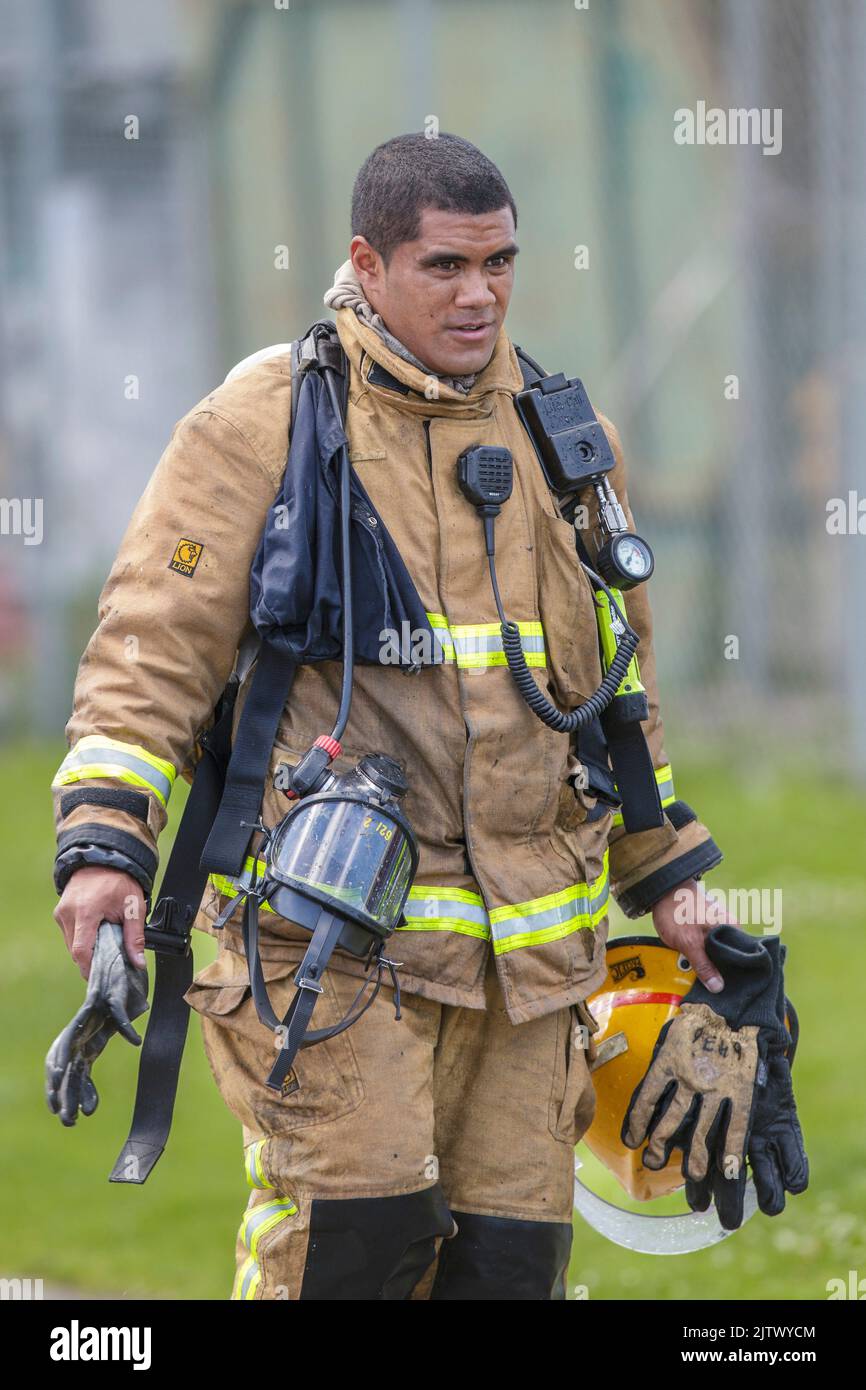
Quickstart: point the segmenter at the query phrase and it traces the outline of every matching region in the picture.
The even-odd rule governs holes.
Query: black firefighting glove
[[[747,1160],[756,1121],[761,1120],[755,1151],[763,1168],[761,1198],[769,1202],[768,1162],[772,1164],[778,1140],[771,1129],[783,1100],[784,1071],[776,1064],[790,1040],[779,1010],[781,963],[779,938],[757,939],[731,925],[715,928],[706,938],[706,952],[726,980],[723,992],[714,995],[698,980],[684,998],[680,1013],[661,1030],[648,1071],[631,1098],[620,1134],[627,1147],[636,1148],[649,1137],[643,1165],[656,1171],[667,1163],[674,1148],[681,1148],[688,1195],[694,1210],[705,1210],[712,1195],[721,1222],[727,1230],[742,1224]]]
[[[766,1083],[757,1089],[748,1149],[748,1159],[760,1210],[771,1217],[785,1210],[785,1193],[798,1194],[808,1187],[809,1167],[792,1087],[791,1072],[799,1034],[799,1025],[795,1009],[784,993],[784,966],[787,948],[771,937],[766,944],[774,955],[776,982],[776,1015],[781,1029],[786,1030],[787,1042],[783,1047],[773,1043],[768,1051]],[[686,1196],[692,1211],[705,1211],[713,1200],[723,1225],[730,1230],[742,1206],[741,1184],[727,1183],[716,1165],[712,1165],[703,1181],[686,1180]]]
[[[49,1109],[67,1126],[75,1125],[79,1111],[86,1116],[92,1115],[98,1104],[98,1095],[91,1076],[91,1068],[111,1037],[119,1033],[136,1047],[143,1041],[130,1022],[147,1010],[148,977],[146,969],[132,966],[127,959],[123,947],[123,934],[121,925],[105,921],[98,928],[85,1001],[73,1019],[54,1041],[46,1057],[46,1097]]]

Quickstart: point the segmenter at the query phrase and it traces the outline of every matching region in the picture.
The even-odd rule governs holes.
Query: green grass
[[[109,1184],[107,1178],[128,1131],[139,1053],[120,1039],[113,1040],[94,1070],[101,1103],[93,1116],[66,1130],[49,1112],[44,1100],[43,1061],[49,1043],[82,1002],[84,984],[66,952],[51,913],[57,899],[51,880],[53,832],[48,784],[63,754],[63,746],[6,751],[2,792],[4,954],[1,1081],[5,1139],[0,1162],[0,1270],[89,1290],[128,1297],[225,1298],[233,1276],[234,1238],[249,1193],[243,1172],[240,1128],[219,1099],[202,1049],[197,1017],[192,1016],[170,1144],[147,1183],[141,1187]],[[196,932],[196,961],[200,967],[213,955],[213,942]],[[184,782],[175,792],[168,834],[173,834],[187,789]]]
[[[51,882],[53,838],[47,787],[65,749],[59,744],[5,749],[0,800],[0,843],[3,847],[2,1053],[0,1087],[5,1139],[0,1157],[0,1273],[33,1277],[99,1294],[224,1299],[232,1279],[234,1236],[246,1199],[239,1126],[222,1105],[203,1055],[197,1021],[192,1019],[171,1141],[155,1172],[144,1187],[111,1186],[106,1179],[126,1133],[131,1112],[138,1052],[116,1039],[95,1069],[102,1101],[95,1115],[67,1131],[46,1109],[43,1093],[43,1059],[49,1043],[81,1002],[83,983],[68,958],[51,914],[56,899]],[[784,933],[789,949],[787,987],[801,1018],[801,1040],[795,1070],[798,1101],[813,1173],[810,1188],[773,1221],[758,1214],[742,1231],[710,1251],[674,1259],[633,1255],[606,1242],[580,1222],[576,1229],[570,1283],[587,1285],[590,1299],[822,1299],[828,1279],[866,1268],[866,1179],[862,1153],[863,1109],[859,1081],[866,1067],[866,1038],[857,983],[866,973],[862,861],[866,811],[859,791],[805,776],[803,768],[778,773],[694,762],[676,767],[678,793],[699,807],[727,856],[710,881],[720,887],[783,889]],[[197,933],[197,965],[212,954],[212,943]],[[185,786],[173,797],[170,834],[182,808]],[[634,930],[618,913],[614,931]],[[615,1183],[600,1189],[613,1199]]]

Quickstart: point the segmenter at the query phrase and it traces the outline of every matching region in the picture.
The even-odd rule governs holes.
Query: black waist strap
[[[236,683],[230,683],[214,728],[201,740],[204,751],[198,764],[157,899],[145,931],[145,942],[155,952],[155,983],[149,1023],[142,1048],[131,1131],[110,1175],[110,1181],[143,1184],[163,1151],[170,1131],[181,1061],[187,1033],[189,1008],[183,997],[192,982],[193,961],[190,943],[191,924],[203,896],[207,874],[199,868],[199,858],[220,798],[229,747]]]

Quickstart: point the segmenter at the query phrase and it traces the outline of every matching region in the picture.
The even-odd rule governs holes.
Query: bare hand
[[[694,879],[690,879],[667,894],[652,909],[653,922],[658,935],[665,944],[681,953],[687,958],[701,980],[712,993],[719,993],[725,986],[716,966],[707,957],[704,947],[704,939],[713,928],[722,924],[739,925],[727,913],[723,901],[713,896]]]
[[[145,898],[141,885],[133,878],[120,870],[98,866],[83,866],[71,875],[52,915],[62,930],[67,947],[83,978],[89,977],[94,946],[99,926],[103,920],[119,923],[123,929],[124,948],[128,959],[135,966],[144,967]]]

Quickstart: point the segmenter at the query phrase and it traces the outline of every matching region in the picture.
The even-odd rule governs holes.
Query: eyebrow
[[[422,268],[429,268],[443,260],[448,260],[460,263],[465,263],[469,261],[469,256],[447,250],[441,250],[432,252],[421,258],[418,264]],[[516,256],[520,249],[514,241],[491,253],[484,260],[507,256]]]

